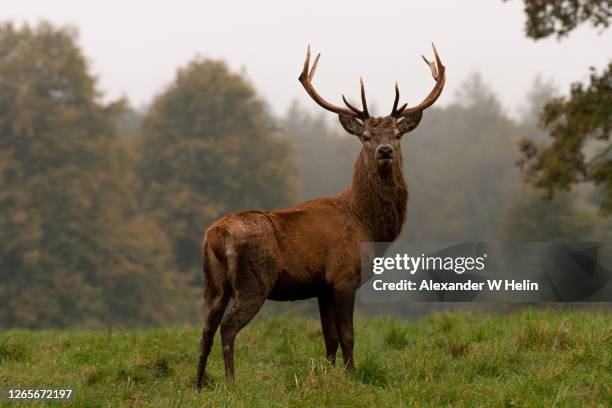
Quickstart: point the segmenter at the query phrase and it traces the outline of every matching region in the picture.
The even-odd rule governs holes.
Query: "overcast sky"
[[[535,42],[524,35],[523,1],[481,0],[460,1],[319,1],[180,1],[109,0],[97,2],[70,0],[3,0],[0,13],[0,20],[35,23],[43,19],[56,23],[76,25],[80,32],[80,43],[107,99],[126,96],[135,107],[146,104],[174,78],[176,69],[197,55],[225,60],[235,70],[245,69],[248,76],[276,113],[283,114],[292,100],[297,99],[305,106],[315,108],[297,80],[303,63],[307,44],[322,54],[314,84],[326,99],[339,104],[341,92],[354,100],[358,99],[358,78],[363,75],[369,102],[376,107],[374,113],[387,114],[392,103],[394,81],[398,79],[404,100],[415,105],[428,93],[434,82],[419,54],[432,58],[430,42],[434,41],[447,68],[446,88],[438,104],[450,103],[465,77],[478,70],[509,111],[516,112],[520,107],[537,74],[552,80],[564,93],[572,81],[587,78],[589,65],[601,69],[611,57],[612,29],[600,34],[589,26],[582,27],[560,42],[553,38]]]

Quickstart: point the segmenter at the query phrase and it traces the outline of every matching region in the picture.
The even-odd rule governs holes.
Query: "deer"
[[[422,55],[436,84],[420,104],[410,108],[406,102],[399,107],[399,85],[395,81],[395,97],[391,113],[384,117],[370,117],[362,78],[360,84],[362,109],[356,108],[342,95],[346,108],[331,104],[321,97],[312,84],[320,53],[310,69],[310,45],[299,81],[310,97],[323,109],[338,114],[340,123],[348,133],[357,137],[362,145],[354,166],[351,186],[337,195],[319,198],[285,209],[273,211],[250,210],[231,213],[218,220],[206,230],[202,245],[204,281],[204,320],[195,388],[200,389],[205,375],[206,363],[219,325],[226,379],[230,383],[234,382],[234,343],[237,335],[256,315],[266,300],[287,301],[317,298],[326,355],[331,364],[335,364],[337,349],[341,348],[345,369],[355,370],[353,354],[354,344],[353,319],[356,291],[364,282],[361,264],[361,244],[367,242],[392,243],[399,235],[407,218],[408,188],[403,173],[403,161],[400,143],[403,135],[415,129],[420,123],[424,110],[432,105],[441,95],[445,82],[445,69],[432,42],[435,61],[430,62]],[[225,314],[227,306],[233,297],[232,308]]]

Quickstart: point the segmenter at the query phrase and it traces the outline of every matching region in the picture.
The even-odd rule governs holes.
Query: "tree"
[[[172,242],[175,261],[179,269],[191,275],[194,284],[200,284],[200,244],[206,227],[223,214],[240,209],[272,209],[286,206],[294,201],[296,194],[296,175],[291,163],[291,145],[276,129],[276,125],[265,105],[245,78],[230,71],[223,62],[197,58],[179,70],[174,81],[154,102],[144,121],[138,143],[138,149],[141,156],[139,171],[143,184],[146,211],[154,217]]]
[[[524,0],[525,6],[524,10],[527,17],[525,29],[527,36],[536,40],[556,34],[559,39],[566,36],[579,25],[588,22],[594,27],[598,28],[607,28],[610,24],[610,19],[612,16],[612,0]]]
[[[572,194],[565,192],[560,193],[550,200],[542,200],[540,195],[533,186],[524,184],[512,192],[505,213],[505,217],[500,230],[502,238],[511,240],[528,241],[556,241],[561,240],[590,241],[603,240],[607,239],[610,224],[603,218],[597,216],[597,207],[593,203],[593,186],[584,185]],[[528,94],[526,107],[522,112],[522,117],[520,133],[532,135],[533,143],[542,143],[549,138],[548,131],[538,128],[539,116],[544,108],[557,94],[557,90],[552,84],[537,77],[531,90]]]
[[[497,97],[489,88],[479,74],[473,74],[465,80],[453,103],[443,108],[433,108],[414,132],[405,136],[402,142],[404,153],[405,172],[411,192],[407,223],[402,237],[414,240],[458,241],[463,240],[490,240],[498,237],[498,227],[503,217],[503,209],[517,183],[517,171],[513,165],[519,154],[515,147],[519,126],[505,114]]]
[[[335,129],[326,122],[326,112],[314,116],[306,112],[295,101],[290,107],[283,121],[283,127],[286,133],[293,138],[295,146],[295,162],[300,174],[300,198],[306,200],[328,195],[334,195],[350,186],[353,172],[353,167],[361,145],[355,137],[347,134],[339,125],[339,121],[335,120],[338,129]]]
[[[528,126],[530,131],[537,130],[539,126],[539,118],[540,114],[548,102],[552,99],[558,96],[558,92],[557,88],[551,80],[545,80],[537,75],[533,82],[532,89],[528,92],[525,105],[520,109],[520,119],[523,125]],[[546,132],[541,132],[544,137]]]
[[[122,102],[106,105],[100,104],[94,77],[88,73],[86,61],[76,44],[76,31],[69,27],[57,28],[48,23],[18,28],[9,23],[0,25],[0,302],[0,327],[18,326],[33,327],[146,323],[159,322],[173,315],[176,306],[159,303],[178,286],[166,270],[169,257],[168,247],[163,235],[154,224],[138,215],[137,201],[133,194],[135,179],[127,166],[128,154],[119,144],[114,123],[123,106]]]
[[[545,198],[552,199],[556,191],[568,191],[577,184],[583,182],[593,183],[601,190],[600,199],[600,206],[605,213],[612,214],[612,144],[610,144],[610,134],[612,130],[612,62],[600,72],[591,67],[589,83],[585,84],[577,82],[571,85],[570,95],[553,98],[543,109],[540,116],[540,124],[553,140],[550,144],[537,143],[531,139],[520,140],[520,148],[523,156],[519,163],[524,172],[526,181],[545,192]],[[545,1],[533,0],[525,0],[525,11],[528,18],[526,28],[527,35],[536,40],[555,34],[560,38],[567,35],[581,23],[589,22],[595,27],[608,28],[612,17],[612,0],[578,0],[572,1],[550,0]]]
[[[612,63],[606,70],[600,76],[593,70],[588,87],[578,83],[573,84],[569,97],[559,97],[552,100],[545,106],[540,117],[541,125],[546,129],[553,140],[550,145],[539,144],[529,139],[524,139],[519,143],[524,158],[519,162],[525,171],[526,179],[537,187],[544,190],[547,198],[552,198],[556,190],[569,190],[578,182],[589,181],[602,188],[603,194],[601,203],[602,209],[608,213],[612,211],[612,156],[610,152],[612,146],[608,145],[600,149],[600,154],[589,157],[587,149],[594,146],[594,142],[609,142],[610,134],[612,130]]]
[[[597,215],[593,207],[588,205],[583,199],[581,204],[574,195],[560,194],[552,200],[544,201],[528,186],[519,191],[516,191],[516,195],[506,213],[506,217],[501,227],[501,235],[504,239],[516,241],[597,241],[605,238],[605,225]]]

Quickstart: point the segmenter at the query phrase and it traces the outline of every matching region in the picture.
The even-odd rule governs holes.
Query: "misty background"
[[[419,55],[432,56],[430,41],[435,43],[447,68],[446,90],[436,103],[440,107],[451,103],[463,80],[477,70],[511,115],[520,113],[535,76],[540,75],[565,91],[572,82],[586,78],[590,65],[600,69],[608,63],[612,32],[581,25],[562,41],[552,37],[535,41],[526,37],[523,28],[526,20],[523,1],[501,1],[475,0],[468,3],[452,1],[365,1],[253,2],[243,1],[227,2],[184,0],[170,3],[160,2],[110,0],[102,3],[62,0],[47,2],[32,0],[4,1],[0,18],[20,23],[48,20],[54,23],[76,25],[79,30],[78,44],[82,47],[107,101],[126,96],[134,107],[146,106],[173,80],[176,70],[197,55],[225,61],[233,71],[243,71],[277,115],[283,115],[294,100],[300,101],[308,111],[317,111],[297,81],[305,55],[307,44],[322,55],[315,83],[319,92],[333,102],[341,102],[340,96],[343,92],[350,100],[358,100],[360,75],[364,78],[369,101],[379,116],[391,110],[394,80],[399,80],[404,101],[416,105],[431,89],[431,77]]]
[[[394,80],[399,80],[402,99],[415,106],[435,84],[420,54],[432,59],[430,40],[435,42],[447,71],[446,87],[439,101],[426,111],[419,127],[402,140],[410,198],[408,220],[400,239],[437,241],[550,240],[605,241],[612,237],[612,222],[598,208],[598,190],[588,184],[556,195],[552,201],[542,201],[542,193],[524,183],[516,163],[520,159],[519,140],[526,137],[543,142],[548,134],[538,125],[542,107],[553,97],[567,92],[571,83],[588,77],[588,67],[602,68],[608,61],[612,35],[583,25],[560,43],[554,37],[535,42],[525,36],[523,3],[498,1],[405,3],[327,2],[257,4],[182,2],[165,6],[141,2],[92,4],[67,1],[52,2],[12,1],[3,6],[0,41],[0,327],[57,327],[194,323],[200,320],[202,280],[200,246],[204,230],[216,219],[232,210],[281,208],[324,195],[335,194],[349,185],[360,142],[342,130],[335,115],[318,108],[298,83],[307,45],[322,53],[314,83],[321,96],[338,104],[342,93],[357,101],[359,77],[363,74],[371,112],[385,116],[392,107]],[[358,313],[391,313],[411,317],[440,305],[408,304],[404,305],[358,305]],[[313,302],[267,303],[264,314],[290,310],[296,313],[317,313]]]

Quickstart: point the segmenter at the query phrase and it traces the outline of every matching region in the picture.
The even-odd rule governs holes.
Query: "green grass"
[[[356,372],[349,374],[325,362],[320,326],[315,320],[282,317],[268,318],[244,329],[236,340],[236,383],[229,387],[225,381],[218,337],[209,361],[210,383],[199,393],[193,388],[200,328],[91,331],[10,331],[0,334],[0,386],[74,388],[77,398],[70,404],[58,402],[58,406],[102,407],[143,406],[176,407],[236,406],[251,407],[289,406],[293,407],[414,406],[612,406],[612,314],[603,312],[530,311],[510,315],[495,315],[460,313],[437,313],[415,322],[401,323],[385,317],[358,321],[356,325]],[[27,406],[46,406],[50,403],[28,403]],[[4,406],[19,406],[5,401]]]

